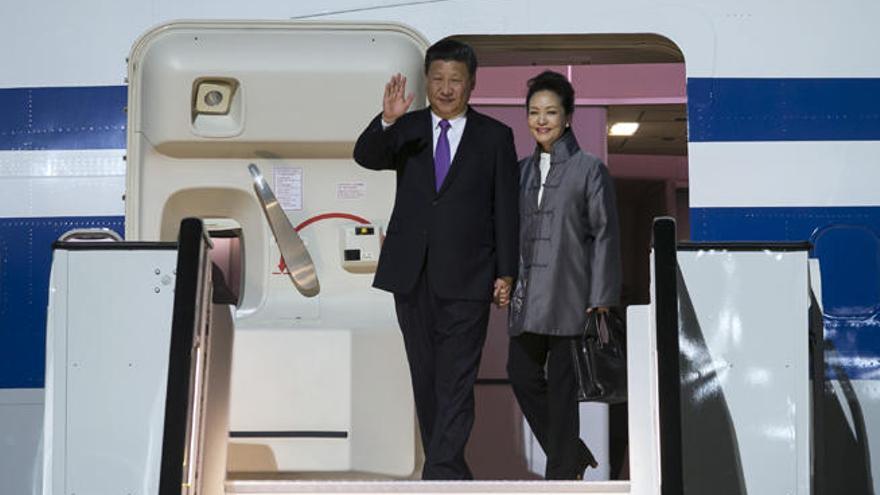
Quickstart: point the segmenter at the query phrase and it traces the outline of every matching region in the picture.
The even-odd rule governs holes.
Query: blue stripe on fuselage
[[[53,87],[0,89],[0,150],[69,150],[92,149],[123,149],[126,145],[126,118],[127,86],[101,86],[97,87]]]
[[[778,141],[880,140],[880,79],[872,78],[688,78],[687,83],[689,130],[689,140],[693,142]]]
[[[72,229],[106,227],[123,234],[124,217],[118,216],[101,217],[8,218],[0,218],[0,388],[42,388],[44,383],[46,318],[48,299],[48,288],[53,243],[64,233]]]
[[[689,140],[693,142],[855,140],[880,140],[880,79],[874,78],[687,78]],[[125,145],[127,86],[94,86],[90,87],[53,87],[0,89],[0,150],[123,149]]]

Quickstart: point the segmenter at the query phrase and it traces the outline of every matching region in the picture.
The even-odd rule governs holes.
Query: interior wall
[[[663,207],[657,213],[675,217],[677,224],[677,240],[690,240],[690,227],[688,173],[688,158],[683,156],[640,155],[610,154],[608,161],[609,170],[618,183],[623,180],[649,180],[658,181],[665,184],[667,197]],[[622,223],[622,229],[627,227]]]
[[[615,65],[547,65],[500,67],[479,67],[477,78],[477,85],[472,95],[472,102],[479,104],[485,103],[484,98],[497,100],[503,98],[518,99],[521,103],[526,94],[527,80],[545,70],[552,70],[568,76],[574,87],[577,99],[583,104],[597,103],[590,100],[604,100],[608,99],[636,101],[652,100],[656,103],[682,103],[686,96],[686,76],[684,64],[619,64]]]
[[[606,111],[605,107],[583,106],[578,106],[573,117],[572,126],[581,148],[601,158],[604,162],[608,161],[605,119]],[[518,158],[523,159],[535,152],[535,142],[528,129],[525,106],[521,105],[514,106],[508,105],[474,105],[475,109],[499,120],[510,126],[513,131],[515,144]]]

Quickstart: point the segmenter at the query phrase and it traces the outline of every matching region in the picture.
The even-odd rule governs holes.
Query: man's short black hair
[[[475,78],[477,67],[477,59],[474,51],[469,45],[453,39],[445,38],[431,45],[426,52],[424,69],[426,75],[432,62],[437,60],[444,61],[456,61],[466,63],[471,80]]]
[[[566,116],[572,115],[575,109],[574,102],[574,90],[571,84],[563,74],[548,70],[541,73],[528,81],[528,89],[526,101],[526,106],[527,112],[531,98],[536,92],[543,91],[550,91],[558,96]]]

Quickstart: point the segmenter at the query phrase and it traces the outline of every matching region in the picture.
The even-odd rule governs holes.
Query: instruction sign
[[[274,193],[280,205],[283,210],[303,210],[303,169],[300,167],[276,167],[274,170]]]

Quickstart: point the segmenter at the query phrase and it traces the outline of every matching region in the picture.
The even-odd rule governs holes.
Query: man
[[[373,286],[394,293],[396,309],[408,358],[425,457],[422,479],[473,479],[463,455],[474,419],[473,389],[486,332],[491,299],[501,306],[507,303],[518,260],[518,167],[510,128],[467,107],[475,82],[476,58],[470,46],[451,40],[441,40],[428,49],[425,60],[427,92],[430,108],[406,113],[415,96],[405,96],[406,78],[397,73],[385,86],[382,111],[358,138],[353,157],[364,168],[397,170],[397,188],[394,208],[387,229]]]

